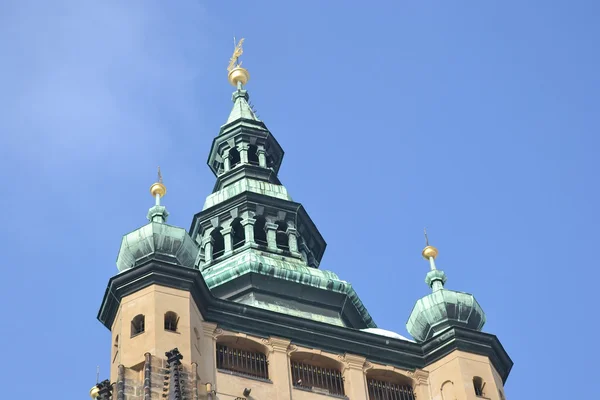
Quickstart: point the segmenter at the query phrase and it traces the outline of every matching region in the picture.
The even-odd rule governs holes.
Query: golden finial
[[[90,397],[93,399],[95,399],[99,397],[99,390],[98,386],[93,386],[90,391]]]
[[[241,67],[242,63],[238,61],[239,57],[243,54],[243,50],[242,46],[245,39],[242,37],[236,46],[234,37],[234,52],[230,60],[229,64],[227,68],[228,72],[228,79],[231,84],[237,88],[238,84],[245,85],[248,81],[250,77],[248,71],[244,68]]]
[[[435,259],[436,258],[438,254],[438,249],[433,246],[429,245],[428,237],[426,229],[424,229],[424,233],[426,241],[426,247],[422,250],[422,255],[426,260],[430,260],[431,258]]]
[[[155,183],[151,186],[150,191],[153,197],[155,197],[158,195],[161,197],[165,195],[167,190],[163,182],[161,171],[159,166],[158,168],[158,182]]]

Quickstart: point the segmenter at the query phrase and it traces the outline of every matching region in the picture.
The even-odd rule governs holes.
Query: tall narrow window
[[[118,353],[119,347],[119,335],[116,335],[115,338],[113,348],[113,364],[115,360]]]
[[[277,248],[288,251],[289,249],[289,240],[286,230],[287,232],[287,225],[286,223],[282,221],[277,221],[276,240]]]
[[[248,159],[249,163],[255,165],[259,165],[258,150],[257,146],[255,145],[249,145],[248,148]]]
[[[485,384],[482,378],[477,376],[473,378],[474,391],[475,391],[476,396],[484,396],[484,390]]]
[[[245,243],[245,232],[244,228],[241,224],[241,218],[236,218],[231,225],[232,231],[231,233],[233,241],[233,249],[241,248]]]
[[[221,232],[221,228],[216,228],[211,232],[211,236],[213,240],[212,259],[214,260],[220,257],[224,254],[224,239]]]
[[[145,330],[145,316],[141,314],[135,316],[131,322],[131,335],[132,337],[139,334],[143,333]]]
[[[263,246],[267,246],[267,241],[265,227],[266,223],[266,219],[262,216],[256,216],[255,218],[254,229],[254,239],[256,243]]]
[[[164,314],[164,329],[168,331],[175,332],[177,332],[177,327],[179,319],[178,315],[174,312],[170,311]]]
[[[235,148],[233,148],[229,150],[230,160],[230,168],[232,168],[233,169],[236,165],[240,164],[241,160],[239,151]]]

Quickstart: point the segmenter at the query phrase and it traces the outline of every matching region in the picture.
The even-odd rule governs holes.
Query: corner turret
[[[450,327],[457,326],[480,331],[485,323],[485,314],[473,295],[466,293],[449,290],[444,288],[447,278],[444,272],[436,268],[435,261],[439,251],[428,243],[427,235],[425,232],[427,244],[422,253],[423,258],[430,263],[430,271],[426,274],[425,282],[432,289],[432,293],[418,300],[413,309],[406,325],[408,331],[418,343],[428,340]]]

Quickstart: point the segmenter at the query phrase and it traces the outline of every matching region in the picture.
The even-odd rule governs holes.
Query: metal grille
[[[259,352],[253,352],[230,347],[221,344],[217,344],[217,368],[225,370],[231,371],[245,375],[264,379],[268,379],[268,366],[266,356]]]
[[[345,396],[342,373],[339,370],[324,368],[302,363],[292,361],[291,365],[293,384],[294,386],[315,391],[341,396]]]
[[[415,396],[412,387],[409,385],[401,385],[383,381],[379,381],[374,379],[367,379],[369,398],[371,400],[415,400]]]

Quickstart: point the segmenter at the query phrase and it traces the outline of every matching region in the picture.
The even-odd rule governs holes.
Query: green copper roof
[[[430,257],[430,271],[426,274],[425,282],[432,289],[432,293],[418,300],[413,309],[406,325],[408,331],[416,341],[422,342],[431,338],[451,326],[459,326],[480,331],[485,323],[485,314],[472,294],[444,289],[447,278],[446,274],[435,267],[435,257]]]
[[[212,289],[229,281],[234,280],[246,274],[254,273],[263,275],[321,289],[345,294],[358,311],[367,327],[377,327],[370,315],[350,283],[343,281],[333,272],[309,267],[300,261],[296,262],[276,259],[258,254],[251,250],[236,255],[202,272],[208,287]],[[277,311],[304,317],[308,316],[284,306],[279,306]],[[309,318],[332,323],[321,316],[313,314]],[[252,305],[263,308],[259,302]]]
[[[257,121],[260,121],[252,109],[248,101],[249,99],[249,95],[246,90],[240,88],[232,94],[232,100],[234,105],[226,123],[227,124],[240,119],[245,119]]]
[[[245,191],[253,192],[285,200],[293,201],[286,188],[282,185],[278,185],[267,182],[257,180],[248,178],[244,178],[218,191],[207,196],[203,209],[204,210],[224,202],[233,197]]]
[[[150,258],[158,258],[168,262],[172,262],[185,267],[193,268],[199,251],[197,246],[192,240],[185,229],[165,224],[168,214],[165,207],[160,205],[157,199],[157,204],[149,209],[147,217],[150,223],[130,233],[124,235],[117,259],[117,267],[120,272],[137,266],[145,262]]]
[[[407,329],[416,341],[421,342],[430,338],[450,326],[461,326],[475,330],[480,331],[485,323],[485,314],[473,295],[466,293],[442,289],[425,296],[416,302],[407,323]]]

